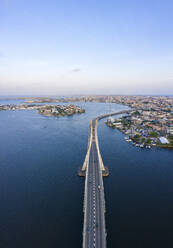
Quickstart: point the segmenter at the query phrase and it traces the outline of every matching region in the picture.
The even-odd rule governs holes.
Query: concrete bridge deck
[[[108,171],[104,166],[99,148],[97,132],[98,119],[99,120],[109,116],[116,115],[125,114],[131,111],[121,111],[119,112],[113,113],[100,116],[90,121],[90,136],[88,144],[88,148],[85,160],[83,166],[79,171],[79,176],[85,176],[85,184],[84,207],[84,213],[83,236],[83,248],[106,248],[106,236],[105,213],[105,200],[104,193],[103,176],[108,176]]]

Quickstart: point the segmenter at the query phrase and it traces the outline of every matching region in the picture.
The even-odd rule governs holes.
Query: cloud
[[[79,68],[75,68],[71,71],[76,73],[81,71],[81,69]]]

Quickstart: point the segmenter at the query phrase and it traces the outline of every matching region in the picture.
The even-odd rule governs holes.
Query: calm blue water
[[[59,118],[41,116],[35,111],[0,111],[0,118],[0,244],[1,248],[39,248],[52,248],[56,247],[65,248],[81,247],[82,241],[84,179],[77,176],[78,167],[82,165],[87,148],[89,120],[100,114],[116,110],[123,110],[125,106],[101,103],[75,103],[87,109],[85,114]],[[101,151],[105,165],[109,167],[110,176],[104,180],[107,212],[106,219],[108,248],[141,247],[173,247],[172,233],[173,229],[173,151],[157,149],[143,150],[132,146],[124,141],[123,135],[118,131],[108,128],[102,119],[98,131]]]
[[[24,103],[24,100],[13,99],[3,98],[5,97],[0,97],[0,105],[16,104],[20,104]]]

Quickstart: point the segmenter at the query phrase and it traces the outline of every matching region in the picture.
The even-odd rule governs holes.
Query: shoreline
[[[105,124],[110,128],[119,130],[123,135],[124,133],[124,138],[127,142],[132,144],[136,146],[136,147],[145,148],[159,147],[160,148],[173,149],[173,136],[165,135],[165,138],[162,133],[157,132],[149,127],[146,127],[142,125],[136,124],[135,124],[133,120],[135,112],[134,111],[129,114],[125,116],[121,116],[120,118],[116,119],[112,118],[108,118]],[[165,143],[161,143],[163,142],[163,139]]]

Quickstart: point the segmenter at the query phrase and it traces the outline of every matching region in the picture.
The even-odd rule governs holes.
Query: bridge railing
[[[84,216],[83,231],[83,247],[85,247],[86,241],[87,223],[86,225],[87,221],[87,202],[88,188],[87,183],[88,185],[88,167],[89,169],[88,165],[86,169],[85,185],[84,201]]]
[[[122,110],[124,111],[115,112],[107,114],[104,114],[97,117],[96,119],[100,120],[107,117],[115,115],[126,114],[124,113],[129,113],[134,110]]]
[[[90,133],[88,141],[87,154],[86,154],[84,162],[82,167],[82,171],[85,171],[87,167],[89,159],[90,151],[92,143],[92,136],[93,138],[92,129],[92,121],[90,121]]]
[[[96,120],[95,136],[97,150],[98,154],[99,162],[100,165],[102,170],[105,170],[102,158],[100,151],[98,140],[97,129],[98,124],[98,120]]]

